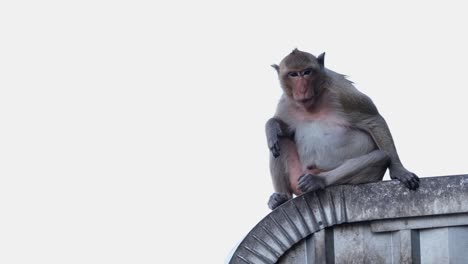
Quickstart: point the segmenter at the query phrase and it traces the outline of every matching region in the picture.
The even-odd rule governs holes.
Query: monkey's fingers
[[[297,187],[300,191],[304,193],[304,190],[306,185],[304,181],[302,181],[304,180],[300,178],[298,181],[298,183]]]
[[[272,153],[275,159],[276,158],[280,156],[280,146],[278,141],[275,141],[277,142],[271,144],[271,146],[269,143],[269,148]]]
[[[406,178],[403,178],[399,180],[408,188],[408,189],[413,190],[414,188],[412,183],[410,179]]]
[[[303,185],[304,185],[305,181],[307,180],[305,176],[307,175],[305,174],[304,174],[298,178],[298,186]]]
[[[313,179],[311,174],[305,174],[301,176],[300,176],[298,180],[298,188],[301,192],[305,193],[305,192],[309,191],[313,184]]]
[[[408,188],[412,190],[416,190],[419,186],[419,181],[417,177],[414,173],[409,173],[407,177],[408,177],[406,181]]]
[[[279,156],[280,156],[280,147],[279,143],[275,143],[277,144],[274,144],[273,149],[273,154],[275,158]]]
[[[288,195],[281,193],[273,193],[270,197],[269,202],[268,200],[268,205],[271,210],[273,210],[285,202],[289,200],[289,199]]]
[[[419,180],[417,176],[413,173],[409,172],[406,174],[401,175],[399,179],[405,186],[411,190],[416,190],[419,186]]]
[[[323,179],[315,175],[310,174],[306,174],[299,177],[298,182],[298,188],[301,192],[305,193],[306,192],[315,191],[326,188],[325,187],[325,183]]]
[[[413,189],[411,190],[415,190],[419,188],[419,179],[413,172],[412,175],[413,177],[411,179]]]

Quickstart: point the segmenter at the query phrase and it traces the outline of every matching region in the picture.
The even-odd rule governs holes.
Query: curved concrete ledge
[[[468,194],[468,175],[422,178],[420,188],[416,191],[410,191],[397,181],[387,181],[367,184],[334,186],[315,193],[308,193],[295,198],[282,205],[268,215],[254,227],[239,245],[229,263],[233,264],[242,263],[254,264],[259,263],[273,264],[277,262],[283,254],[300,241],[313,234],[325,228],[344,223],[351,223],[375,220],[379,220],[463,213],[468,212]]]

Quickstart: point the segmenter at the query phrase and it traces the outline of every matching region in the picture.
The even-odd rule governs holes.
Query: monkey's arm
[[[377,113],[369,114],[363,119],[356,125],[360,128],[368,132],[372,137],[374,141],[380,150],[384,151],[389,157],[390,161],[389,167],[390,173],[390,177],[393,179],[398,179],[410,189],[414,190],[419,187],[419,180],[417,176],[413,173],[407,170],[402,164],[399,158],[391,133],[387,124],[384,119],[381,115]]]
[[[365,131],[370,134],[379,149],[385,152],[388,156],[390,160],[389,169],[391,178],[399,180],[410,189],[417,189],[419,186],[419,179],[415,174],[407,170],[402,164],[400,160],[389,128],[383,117],[379,113],[375,105],[369,97],[359,92],[350,92],[339,98],[345,112],[349,114],[351,124],[356,127]]]
[[[283,121],[277,117],[273,117],[268,120],[265,127],[266,134],[268,146],[272,154],[275,158],[279,157],[280,153],[280,149],[279,138],[283,138],[285,137],[291,139],[295,136],[290,130],[288,125]]]
[[[299,159],[297,155],[296,147],[293,141],[294,134],[291,131],[288,125],[278,117],[273,117],[268,120],[266,124],[266,134],[269,148],[271,153],[270,158],[270,169],[273,185],[275,192],[270,197],[268,203],[269,208],[273,210],[285,202],[292,198],[292,192],[290,178],[291,173],[295,173],[297,169],[300,169]],[[280,157],[280,149],[283,155]]]

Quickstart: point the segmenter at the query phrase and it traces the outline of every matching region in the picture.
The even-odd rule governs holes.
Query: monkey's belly
[[[328,171],[337,167],[347,160],[353,158],[369,153],[377,148],[370,135],[363,131],[332,123],[318,122],[310,122],[302,125],[296,128],[295,140],[302,166],[304,172],[309,166],[324,171]]]

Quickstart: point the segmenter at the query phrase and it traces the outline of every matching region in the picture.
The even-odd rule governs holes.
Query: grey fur
[[[342,75],[325,68],[317,73],[309,88],[315,90],[313,103],[296,102],[291,96],[292,84],[287,75],[291,65],[297,70],[323,65],[324,56],[317,57],[305,52],[296,50],[280,62],[278,74],[284,92],[278,104],[274,119],[284,123],[290,130],[294,140],[279,138],[280,151],[270,157],[270,168],[275,192],[284,195],[280,197],[292,197],[293,193],[313,191],[321,188],[322,182],[326,186],[341,184],[356,184],[377,181],[382,179],[388,166],[390,170],[390,176],[399,180],[410,189],[417,189],[419,185],[419,180],[416,175],[405,169],[398,156],[389,128],[370,98],[356,89],[353,84]],[[292,174],[288,163],[292,151],[297,151],[301,165],[302,178]],[[308,172],[308,168],[314,168],[320,172],[313,174]],[[272,137],[270,129],[267,133],[267,137]],[[295,181],[298,177],[297,183],[291,182],[292,177]]]

